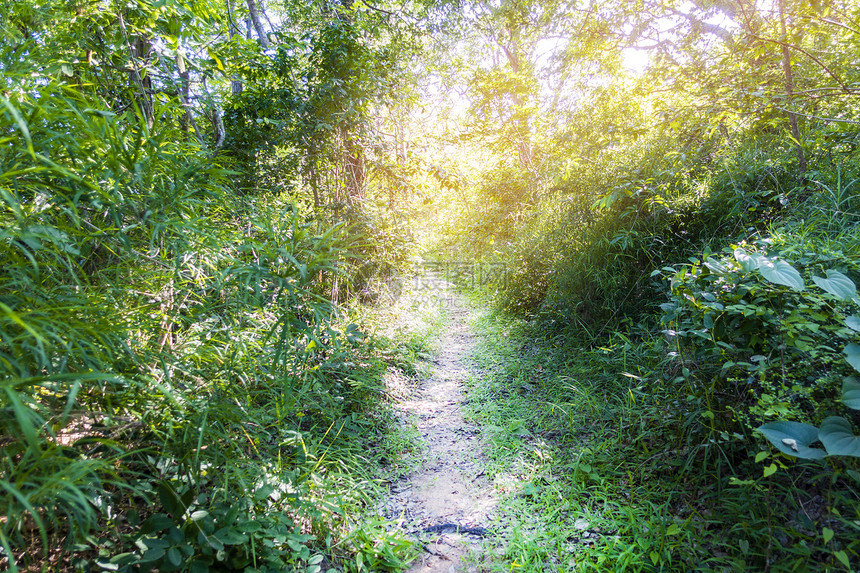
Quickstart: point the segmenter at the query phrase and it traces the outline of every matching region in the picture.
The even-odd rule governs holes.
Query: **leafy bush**
[[[673,273],[670,278],[670,302],[662,304],[665,334],[677,343],[675,357],[697,378],[709,380],[715,409],[727,409],[750,428],[773,418],[804,419],[817,423],[839,406],[832,401],[851,369],[844,359],[843,349],[858,339],[855,317],[850,316],[856,309],[854,282],[847,274],[857,276],[860,269],[855,260],[830,252],[793,252],[803,264],[801,272],[779,255],[779,245],[770,240],[751,245],[743,244],[733,246],[720,255],[708,256]]]
[[[505,308],[523,315],[536,315],[571,330],[584,329],[593,334],[623,320],[635,321],[658,296],[659,285],[648,280],[648,273],[663,261],[701,245],[708,233],[693,221],[702,205],[699,181],[687,158],[670,151],[672,135],[654,137],[631,146],[624,158],[614,155],[601,159],[611,163],[585,163],[549,189],[526,217],[522,216],[518,232],[509,247],[500,249],[500,256],[512,269],[510,280],[500,288],[501,302]]]
[[[275,196],[249,201],[233,192],[230,172],[171,123],[167,108],[152,127],[133,111],[117,115],[104,104],[54,84],[16,101],[2,100],[0,131],[8,135],[0,153],[0,395],[0,561],[12,570],[35,563],[97,565],[106,570],[156,567],[161,570],[320,569],[324,550],[334,560],[352,557],[329,547],[351,531],[343,515],[367,503],[355,481],[365,478],[361,464],[345,469],[346,461],[357,458],[363,437],[385,428],[385,417],[376,417],[384,343],[363,334],[360,326],[346,321],[328,295],[347,279],[351,239],[340,225],[326,227],[305,219],[292,204]]]

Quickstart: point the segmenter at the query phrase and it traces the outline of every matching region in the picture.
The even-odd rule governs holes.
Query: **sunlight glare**
[[[634,76],[643,76],[647,70],[650,62],[650,56],[647,50],[631,48],[625,48],[623,51],[623,68]]]

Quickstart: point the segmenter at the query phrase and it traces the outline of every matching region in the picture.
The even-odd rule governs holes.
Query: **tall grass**
[[[833,298],[812,286],[801,292],[748,272],[710,273],[714,260],[734,264],[736,246],[795,265],[808,285],[834,269],[858,283],[857,155],[853,148],[808,147],[809,169],[799,174],[794,151],[783,134],[742,128],[725,140],[697,135],[691,145],[677,130],[653,131],[582,164],[528,192],[504,243],[480,249],[478,255],[506,264],[508,271],[491,292],[503,313],[500,325],[515,324],[504,336],[515,348],[493,348],[503,359],[487,360],[488,380],[476,382],[476,418],[488,423],[487,439],[506,448],[496,459],[518,459],[530,481],[508,505],[514,539],[505,557],[535,571],[551,566],[576,570],[698,570],[727,569],[798,570],[810,559],[826,568],[853,568],[857,562],[857,458],[830,459],[825,467],[774,451],[755,428],[774,419],[816,423],[831,415],[852,416],[838,398],[846,377],[852,375],[843,350],[859,336],[845,325],[857,306]],[[583,498],[605,510],[592,520],[603,520],[600,542],[576,527],[577,506]],[[829,125],[808,125],[810,141],[826,142]],[[554,158],[558,170],[574,161],[561,156]],[[485,192],[484,203],[505,189]]]
[[[501,496],[492,552],[484,564],[488,571],[508,571],[513,561],[524,571],[575,571],[852,570],[858,560],[856,463],[795,463],[756,444],[753,436],[726,430],[722,412],[711,412],[702,395],[703,380],[683,376],[661,336],[635,340],[614,332],[603,338],[601,346],[587,349],[579,339],[549,335],[538,323],[495,312],[483,315],[476,325],[480,338],[475,358],[483,374],[468,381],[469,416],[480,425],[488,457],[484,470],[500,485]],[[781,465],[776,473],[762,472],[772,463]],[[838,550],[850,560],[848,567],[839,561]]]
[[[336,541],[351,531],[344,513],[367,502],[355,483],[367,477],[361,465],[342,466],[357,453],[350,443],[385,426],[384,418],[368,417],[380,392],[378,343],[346,320],[329,298],[336,284],[347,284],[352,238],[342,226],[325,227],[305,217],[287,200],[233,194],[231,170],[177,129],[169,106],[157,111],[153,127],[132,110],[118,115],[104,103],[53,83],[29,95],[1,101],[0,133],[5,134],[0,154],[0,358],[0,563],[16,571],[20,566],[98,563],[107,568],[157,567],[163,570],[256,567],[320,569],[324,551],[330,559],[351,559],[351,554],[334,549]],[[380,525],[364,535],[389,537]]]

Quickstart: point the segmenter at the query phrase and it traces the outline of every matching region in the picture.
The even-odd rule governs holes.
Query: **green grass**
[[[46,86],[39,98],[32,94],[0,110],[0,126],[25,134],[0,152],[0,427],[0,568],[195,571],[256,569],[262,571],[397,570],[412,556],[411,543],[372,518],[381,478],[400,461],[409,441],[385,400],[384,375],[390,367],[412,376],[427,348],[427,337],[376,332],[367,308],[348,313],[333,301],[355,272],[357,259],[368,263],[349,229],[309,218],[288,196],[272,194],[248,200],[230,186],[232,173],[163,117],[152,131],[136,113],[90,113],[101,104],[60,86]]]
[[[636,344],[618,335],[603,348],[589,348],[569,339],[544,339],[536,328],[524,321],[485,312],[475,325],[482,338],[474,359],[482,372],[468,383],[469,418],[480,426],[489,457],[488,469],[502,495],[494,547],[491,571],[846,571],[842,556],[857,566],[859,509],[856,494],[856,472],[836,475],[820,464],[799,463],[762,449],[762,455],[753,436],[710,434],[706,409],[681,385],[673,385],[663,362],[654,360],[656,343]],[[765,478],[763,470],[773,462],[783,469]],[[825,544],[825,528],[835,534]]]

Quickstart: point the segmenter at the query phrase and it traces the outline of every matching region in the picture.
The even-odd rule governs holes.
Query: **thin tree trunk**
[[[181,102],[184,112],[181,122],[181,128],[183,132],[188,133],[193,122],[193,118],[191,113],[190,92],[190,72],[186,66],[183,55],[177,52],[176,58],[176,62],[180,80],[180,94]]]
[[[231,41],[236,35],[241,35],[241,31],[235,18],[232,0],[226,0],[227,11],[228,15],[228,31]],[[231,80],[231,93],[235,95],[241,93],[243,86],[242,82],[237,80]]]
[[[521,166],[527,169],[531,168],[533,156],[528,117],[520,117],[514,120],[516,128],[516,143]],[[520,36],[518,30],[512,26],[507,28],[510,38],[510,49],[500,38],[499,43],[503,50],[514,74],[519,74],[521,70],[520,58],[518,53],[520,46]],[[519,93],[512,93],[515,111],[515,115],[519,114],[524,107],[526,103]]]
[[[319,189],[319,178],[318,174],[314,171],[311,178],[312,181],[311,186],[313,194],[314,204],[314,211],[317,212],[320,210],[321,204]]]
[[[267,49],[269,44],[266,32],[261,20],[260,13],[264,13],[264,8],[262,0],[246,0],[248,6],[251,23],[252,23],[258,35],[260,44],[263,49]],[[259,2],[259,10],[258,7],[257,2]]]
[[[122,11],[118,10],[118,19],[129,54],[130,62],[129,78],[137,89],[138,93],[135,98],[149,128],[153,127],[154,119],[154,106],[152,100],[152,87],[151,78],[147,75],[141,75],[140,70],[144,66],[138,62],[148,56],[151,48],[151,40],[139,35],[135,37],[133,43],[129,37]]]
[[[780,22],[780,28],[782,39],[782,62],[785,79],[785,91],[787,98],[787,105],[790,109],[794,92],[794,84],[790,53],[788,45],[786,20],[784,4],[784,0],[779,0]],[[799,170],[802,176],[807,170],[807,163],[801,140],[801,135],[799,129],[797,115],[792,111],[788,111],[788,115],[791,133],[795,141]]]
[[[214,139],[214,149],[219,149],[224,143],[226,136],[226,132],[223,120],[223,113],[218,105],[214,105],[212,109],[210,118],[212,126]],[[207,100],[211,101],[212,99],[210,95],[206,78],[204,76],[202,83],[202,87]]]
[[[178,66],[179,64],[181,88],[181,100],[184,112],[181,122],[181,128],[183,132],[188,133],[190,128],[193,130],[196,137],[202,144],[205,140],[199,130],[192,112],[190,96],[190,71],[184,66],[184,62],[180,64],[182,56],[178,54],[177,59]]]
[[[364,183],[364,172],[365,170],[363,148],[360,144],[354,141],[352,134],[345,130],[343,136],[343,163],[345,167],[346,202],[352,205],[358,204],[363,199]]]

